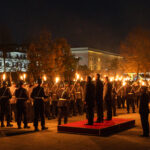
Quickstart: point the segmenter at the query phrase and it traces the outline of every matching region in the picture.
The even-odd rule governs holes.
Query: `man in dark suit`
[[[85,100],[87,111],[88,123],[85,125],[93,125],[94,113],[94,109],[95,95],[95,87],[93,83],[92,84],[92,80],[90,76],[88,76],[87,81],[86,87]]]
[[[103,94],[103,99],[104,99],[107,111],[107,120],[112,120],[112,85],[109,81],[108,77],[105,77],[105,80]]]
[[[97,107],[96,105],[97,109],[97,121],[96,122],[98,123],[103,122],[103,84],[101,80],[100,81],[100,76],[101,75],[97,74],[96,79],[96,88],[95,86],[96,96],[95,94],[96,98],[96,103]]]
[[[142,87],[141,89],[140,104],[139,111],[141,119],[142,126],[143,130],[143,135],[141,136],[148,137],[149,135],[149,123],[148,119],[149,115],[149,97],[147,91],[147,87]]]
[[[45,127],[45,120],[44,111],[45,113],[44,108],[44,99],[48,97],[48,96],[45,95],[44,88],[40,85],[42,84],[42,80],[40,79],[38,79],[38,86],[34,88],[31,94],[31,98],[35,99],[34,100],[34,123],[35,131],[39,131],[38,126],[38,119],[40,115],[41,121],[42,130],[45,130],[49,128]]]

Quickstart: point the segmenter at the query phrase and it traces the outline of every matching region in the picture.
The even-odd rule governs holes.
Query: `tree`
[[[30,61],[28,70],[31,75],[32,75],[34,79],[36,79],[44,74],[48,75],[51,79],[52,78],[57,75],[67,78],[70,78],[72,73],[76,66],[76,61],[74,57],[72,55],[70,50],[70,46],[65,38],[61,38],[53,40],[51,38],[51,34],[47,31],[45,30],[41,32],[39,38],[35,41],[30,44],[28,52],[28,57],[29,61]]]
[[[109,67],[109,71],[111,71],[115,76],[117,72],[118,72],[119,66],[119,60],[116,58],[112,60]]]
[[[42,31],[37,39],[31,43],[27,52],[27,54],[30,64],[29,62],[28,70],[31,75],[36,79],[40,77],[44,74],[46,74],[50,75],[55,66],[55,60],[56,56],[52,48],[52,42],[51,35],[48,31],[44,30],[45,31]]]
[[[131,33],[130,32],[126,39],[121,45],[121,54],[124,58],[124,68],[125,72],[137,72],[137,75],[140,72],[146,72],[150,71],[150,31],[139,28],[135,28]]]

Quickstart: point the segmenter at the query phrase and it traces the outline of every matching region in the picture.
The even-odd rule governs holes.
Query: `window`
[[[9,67],[9,63],[7,61],[6,66],[7,67]]]

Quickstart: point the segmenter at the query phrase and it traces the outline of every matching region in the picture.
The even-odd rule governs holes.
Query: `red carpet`
[[[114,120],[108,121],[106,120],[102,123],[95,123],[92,125],[85,125],[87,122],[87,120],[76,122],[70,123],[63,125],[58,126],[58,132],[78,133],[83,134],[94,135],[105,136],[119,132],[123,130],[128,129],[135,126],[135,120],[128,119],[114,118],[112,119]]]

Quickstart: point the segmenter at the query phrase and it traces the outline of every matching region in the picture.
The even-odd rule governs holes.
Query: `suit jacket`
[[[94,107],[95,99],[95,87],[93,83],[87,83],[86,88],[85,98],[86,104],[88,107]]]
[[[139,113],[141,114],[145,114],[149,113],[149,97],[147,93],[142,93],[140,97],[140,102]]]

